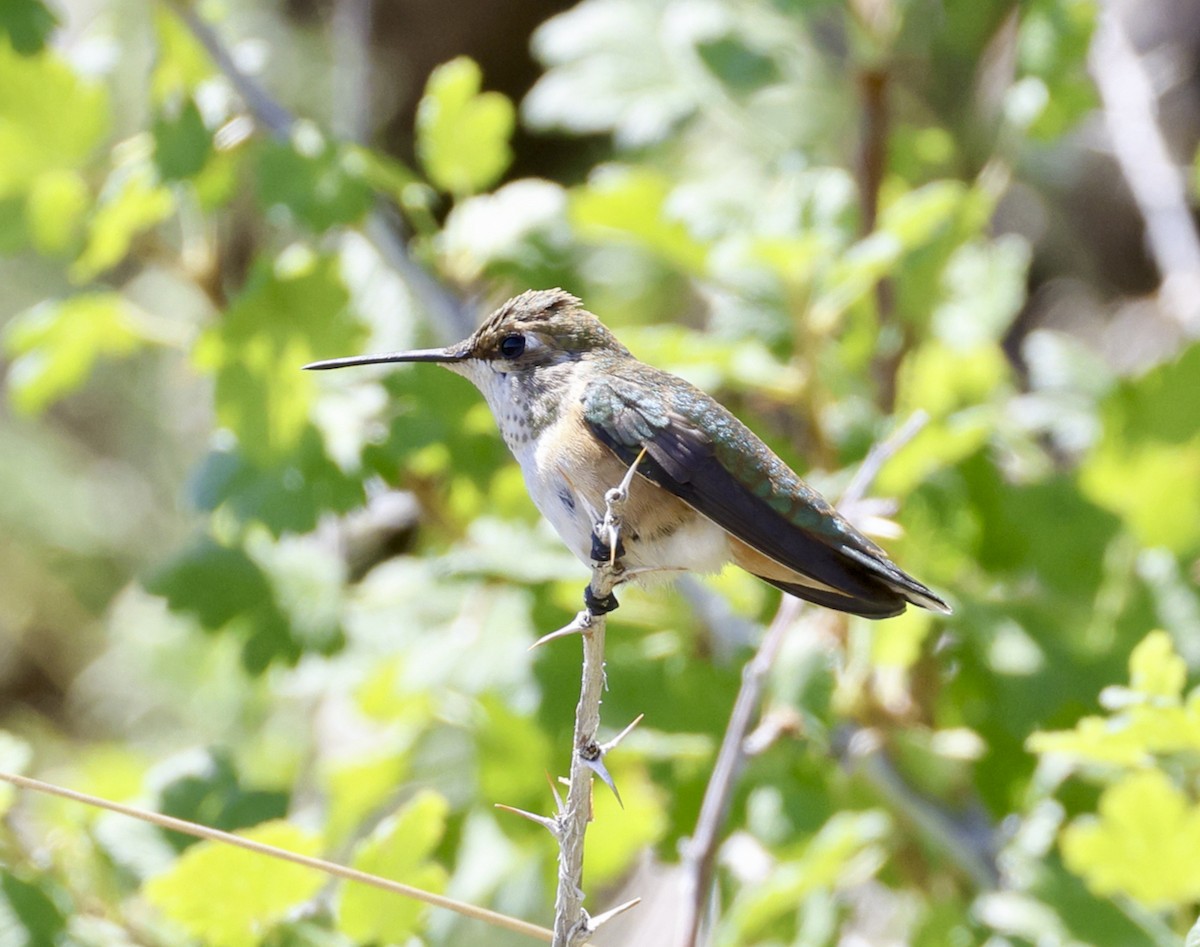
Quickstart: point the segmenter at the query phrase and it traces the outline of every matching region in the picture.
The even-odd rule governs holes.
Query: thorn
[[[564,801],[558,789],[554,779],[550,773],[546,772],[546,778],[555,801],[556,805],[556,812],[561,814],[565,807]]]
[[[589,917],[586,922],[588,933],[594,933],[603,925],[623,913],[640,904],[641,898],[637,897],[615,907],[594,917]]]
[[[608,741],[600,745],[600,752],[604,754],[617,747],[624,739],[644,718],[645,714],[640,714],[618,734]]]
[[[504,804],[496,803],[494,807],[509,812],[541,825],[557,838],[559,835],[559,828],[557,820]]]
[[[527,651],[531,651],[554,640],[586,631],[591,625],[592,617],[589,611],[585,610],[578,613],[571,623],[557,630],[543,636],[530,645]]]
[[[582,760],[605,784],[613,793],[619,805],[623,809],[623,803],[614,781],[603,761],[603,751],[601,747],[593,742],[578,751]]]

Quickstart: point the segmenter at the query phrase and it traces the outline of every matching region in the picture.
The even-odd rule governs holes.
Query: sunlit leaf
[[[88,225],[87,243],[82,253],[70,270],[70,277],[77,282],[86,282],[123,260],[129,251],[135,237],[168,217],[175,210],[175,198],[168,189],[154,181],[149,167],[121,168],[109,183]]]
[[[325,875],[312,869],[277,860],[266,861],[263,856],[218,842],[204,841],[186,851],[169,871],[150,880],[142,889],[144,897],[165,916],[185,929],[190,935],[216,947],[252,947],[288,913],[315,895],[326,882]],[[317,837],[284,821],[265,823],[240,834],[254,841],[310,856],[318,854]]]
[[[309,427],[309,407],[314,395],[314,375],[301,371],[303,365],[321,356],[356,351],[363,331],[348,311],[349,295],[342,281],[335,258],[317,255],[298,245],[275,260],[261,263],[219,323],[203,335],[194,352],[199,365],[216,376],[216,410],[221,423],[236,434],[242,453],[256,467],[267,468],[294,462]]]
[[[449,808],[445,799],[436,793],[426,790],[419,793],[396,813],[381,823],[369,838],[356,847],[351,863],[357,869],[392,879],[434,893],[441,893],[445,888],[448,875],[442,866],[428,859],[442,837]],[[400,943],[418,931],[427,906],[365,885],[348,884],[341,888],[337,911],[340,925],[350,936],[361,942],[381,942]]]
[[[358,150],[341,146],[328,140],[312,124],[299,123],[289,142],[263,142],[258,164],[257,177],[259,199],[267,209],[277,204],[285,207],[305,225],[318,232],[339,224],[347,224],[360,220],[372,206],[373,194],[362,175],[363,167]]]
[[[48,254],[62,253],[73,246],[81,233],[84,215],[91,201],[90,191],[83,177],[75,171],[58,170],[46,172],[34,179],[28,193],[25,212],[30,240],[38,251]]]
[[[21,314],[9,323],[3,334],[3,349],[14,360],[7,378],[11,402],[19,411],[37,413],[84,383],[99,358],[129,355],[144,343],[128,303],[120,295],[112,293],[94,293],[43,303]]]
[[[65,62],[49,49],[32,56],[22,56],[0,40],[0,198],[26,189],[38,177],[50,171],[79,169],[107,134],[110,114],[108,95],[104,86],[78,77]]]
[[[1154,907],[1195,902],[1200,896],[1200,872],[1195,871],[1195,853],[1200,842],[1200,807],[1188,799],[1162,771],[1154,770],[1129,775],[1105,791],[1100,798],[1097,817],[1081,817],[1063,831],[1061,845],[1067,867],[1082,876],[1098,896],[1127,895]]]
[[[1092,499],[1123,517],[1145,545],[1164,545],[1180,554],[1200,550],[1200,434],[1194,420],[1200,416],[1200,345],[1191,345],[1174,362],[1155,368],[1141,377],[1121,382],[1101,404],[1102,437],[1081,468],[1081,486]]]
[[[466,57],[460,57],[438,67],[430,75],[417,113],[417,151],[425,171],[435,185],[459,197],[478,192],[494,183],[512,162],[510,140],[515,125],[515,109],[508,97],[496,92],[481,92],[482,72],[474,61]]]
[[[703,273],[706,261],[706,247],[692,236],[684,224],[669,217],[665,205],[671,184],[665,177],[649,169],[626,166],[608,166],[594,173],[586,185],[571,192],[569,217],[582,238],[590,240],[631,244],[664,258],[686,272]]]

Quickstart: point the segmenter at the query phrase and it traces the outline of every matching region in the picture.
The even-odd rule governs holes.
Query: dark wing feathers
[[[641,379],[607,376],[590,384],[583,398],[584,416],[594,434],[628,465],[646,448],[638,472],[677,496],[741,540],[786,567],[831,587],[834,591],[764,579],[786,591],[819,604],[877,619],[903,612],[906,600],[939,610],[947,608],[936,595],[895,566],[878,547],[851,526],[773,454],[761,455],[737,447],[761,446],[757,438],[729,413],[695,391],[697,412],[671,404],[662,391],[649,389]],[[726,449],[721,450],[705,426],[712,427]],[[754,464],[735,475],[726,466]]]

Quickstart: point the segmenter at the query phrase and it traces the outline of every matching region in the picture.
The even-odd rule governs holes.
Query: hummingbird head
[[[486,389],[492,376],[536,373],[538,369],[586,360],[603,353],[629,356],[629,352],[597,318],[582,307],[579,299],[561,289],[526,291],[509,300],[492,313],[470,337],[456,344],[441,348],[342,358],[316,362],[303,366],[311,371],[381,363],[410,362],[435,362],[469,378],[479,387]]]

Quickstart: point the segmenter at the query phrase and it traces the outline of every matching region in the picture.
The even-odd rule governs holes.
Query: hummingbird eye
[[[499,349],[502,356],[507,359],[515,359],[521,356],[525,350],[526,344],[526,340],[524,336],[519,334],[514,334],[506,337],[500,342]]]

